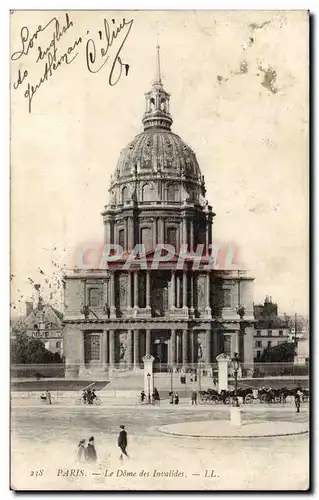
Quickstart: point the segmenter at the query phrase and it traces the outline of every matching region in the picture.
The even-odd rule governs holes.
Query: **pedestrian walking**
[[[294,399],[296,408],[296,412],[299,413],[300,411],[301,400],[299,392],[297,392]]]
[[[195,389],[192,393],[191,400],[193,406],[194,404],[197,405],[197,393]]]
[[[86,460],[89,462],[96,462],[97,458],[97,454],[95,448],[94,438],[92,435],[89,440],[88,445],[86,449]]]
[[[86,447],[85,445],[86,441],[85,439],[81,439],[78,446],[77,453],[77,460],[80,462],[84,462],[86,459]]]
[[[169,394],[169,400],[170,404],[174,404],[174,395],[173,391],[170,391]]]
[[[129,457],[126,450],[128,444],[127,439],[127,432],[125,431],[125,427],[126,426],[122,425],[120,427],[121,430],[118,437],[118,446],[120,447],[121,451],[120,460],[123,460],[123,453],[126,457],[130,458]]]
[[[52,404],[51,399],[51,395],[49,390],[46,390],[46,395],[47,403],[51,405]]]
[[[174,399],[175,405],[179,404],[179,395],[176,391],[175,396],[175,401]]]

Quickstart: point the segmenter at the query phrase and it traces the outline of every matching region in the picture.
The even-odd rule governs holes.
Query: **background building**
[[[126,251],[120,260],[110,263],[110,269],[76,270],[65,275],[64,353],[66,358],[66,374],[73,377],[79,369],[104,370],[106,366],[139,368],[145,353],[152,353],[157,363],[172,366],[214,362],[217,355],[223,352],[232,355],[237,351],[243,363],[250,367],[253,361],[253,281],[244,271],[212,270],[209,264],[214,213],[206,197],[205,183],[194,152],[171,130],[172,120],[169,109],[170,95],[164,90],[161,79],[158,53],[157,75],[150,91],[145,95],[146,107],[143,119],[144,131],[133,139],[122,151],[113,177],[110,182],[110,200],[103,212],[105,243],[120,244]],[[199,244],[203,244],[204,254],[198,267],[195,271],[190,257],[180,270],[175,269],[182,245],[191,253]],[[156,269],[152,267],[156,245],[171,244],[176,253]],[[127,266],[134,247],[142,243],[147,252],[143,268],[137,262]],[[239,305],[245,306],[245,328],[240,328],[239,317],[236,310]]]
[[[270,347],[273,347],[281,343],[290,341],[290,328],[288,324],[288,321],[278,316],[278,305],[272,302],[272,298],[267,296],[266,297],[263,305],[254,305],[254,315],[256,320],[253,338],[254,345],[253,346],[253,351],[254,361],[258,361],[260,358],[264,350]]]
[[[19,324],[17,325],[18,331],[27,333],[26,334],[30,337],[41,339],[45,346],[45,348],[54,353],[58,353],[63,357],[63,317],[62,313],[54,308],[49,304],[45,304],[39,296],[36,304],[29,302],[26,303],[26,316],[24,320],[20,320]]]

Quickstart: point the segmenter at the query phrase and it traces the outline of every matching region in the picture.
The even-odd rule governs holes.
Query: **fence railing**
[[[118,377],[135,376],[143,373],[143,364],[136,365],[123,363],[111,365],[93,364],[95,365],[81,364],[66,365],[63,363],[55,364],[23,364],[11,365],[11,378],[63,378],[70,375],[75,377],[105,373],[110,377]],[[292,363],[255,363],[253,364],[241,364],[238,373],[238,378],[256,378],[309,376],[309,365],[299,365]],[[185,375],[190,379],[199,377],[218,378],[218,363],[209,364],[205,363],[189,364],[176,364],[172,365],[164,363],[154,363],[153,367],[153,371],[160,376],[171,373]],[[230,361],[228,371],[230,379],[234,376],[234,369]]]

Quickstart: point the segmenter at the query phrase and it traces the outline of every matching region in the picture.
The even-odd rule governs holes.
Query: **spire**
[[[162,84],[161,79],[161,75],[160,58],[160,49],[159,40],[159,36],[157,33],[157,47],[156,45],[157,53],[157,59],[156,74],[155,83]]]

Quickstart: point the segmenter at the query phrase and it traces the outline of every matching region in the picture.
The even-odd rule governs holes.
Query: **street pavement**
[[[211,421],[212,425],[229,417],[229,407],[213,406],[202,406],[192,407],[187,403],[176,406],[163,403],[160,408],[153,406],[127,405],[125,401],[120,405],[105,404],[99,407],[87,406],[43,405],[37,400],[30,406],[16,402],[12,406],[12,487],[16,489],[53,489],[64,490],[77,489],[128,490],[132,489],[199,490],[257,490],[261,489],[282,490],[305,490],[308,486],[308,467],[309,450],[308,435],[239,440],[223,439],[200,439],[165,435],[159,432],[159,427],[170,424],[199,421]],[[253,405],[243,410],[244,422],[278,422],[278,428],[284,422],[308,423],[308,406],[303,404],[299,415],[291,404],[271,407]],[[94,467],[76,462],[77,445],[81,438],[95,437],[98,460]],[[128,451],[131,458],[120,462],[117,438],[120,423],[126,426],[129,440]]]

